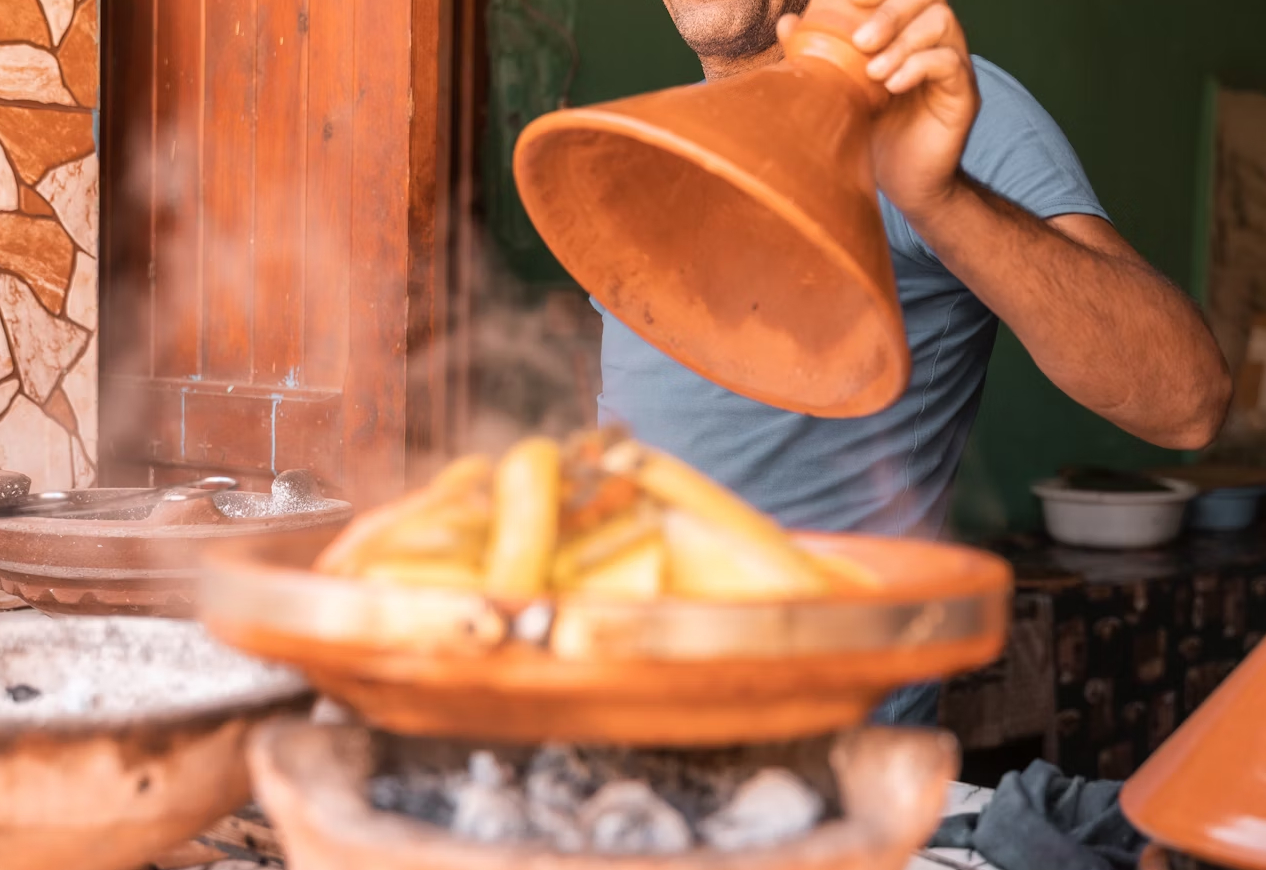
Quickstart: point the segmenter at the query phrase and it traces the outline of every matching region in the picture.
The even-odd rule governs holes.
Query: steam
[[[126,161],[113,160],[112,192],[115,203],[106,232],[116,258],[122,250],[148,250],[149,212],[154,209],[153,275],[133,256],[130,271],[104,271],[101,292],[107,353],[102,363],[101,454],[144,462],[155,460],[160,437],[186,465],[139,480],[103,480],[103,485],[153,485],[210,471],[237,475],[248,489],[266,490],[273,474],[248,475],[219,461],[224,449],[180,425],[180,445],[172,445],[175,407],[150,408],[142,390],[112,389],[112,375],[165,376],[188,382],[189,392],[227,390],[230,386],[205,379],[206,351],[175,346],[187,329],[177,315],[190,306],[199,308],[203,333],[230,326],[206,321],[204,264],[212,264],[218,282],[248,282],[256,293],[285,294],[289,288],[264,285],[270,274],[292,275],[297,280],[347,283],[352,275],[334,272],[342,259],[323,254],[348,245],[346,233],[321,222],[327,205],[306,202],[306,214],[294,214],[297,231],[263,243],[250,222],[234,223],[199,202],[213,183],[200,164],[196,131],[188,126],[158,128],[152,153],[148,126],[137,128]],[[449,386],[447,434],[437,446],[427,438],[411,437],[409,463],[420,476],[457,455],[475,451],[496,454],[526,434],[560,435],[595,423],[600,319],[577,288],[565,285],[542,300],[500,262],[481,227],[467,226],[471,239],[469,262],[448,264],[450,275],[459,267],[472,277],[468,320],[453,315],[437,334],[408,347],[408,430],[426,432],[430,407],[415,401],[420,379],[444,379]],[[290,331],[302,342],[304,366],[287,372],[266,372],[256,388],[275,389],[283,407],[287,389],[339,389],[346,368],[349,338],[347,310],[322,312],[324,322],[341,327],[324,331],[296,323]],[[293,203],[296,173],[281,181],[258,174],[253,184],[257,211],[273,213],[281,201]],[[252,294],[242,294],[241,303],[252,310],[222,312],[226,318],[253,325]],[[161,371],[161,363],[179,351],[190,364],[186,373]],[[162,416],[161,435],[151,431],[156,412]],[[249,155],[242,156],[241,172],[252,172]],[[155,326],[147,334],[138,327],[149,318]],[[285,443],[275,443],[274,454],[287,452]]]

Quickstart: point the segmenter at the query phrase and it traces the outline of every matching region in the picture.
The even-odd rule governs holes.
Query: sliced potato
[[[517,444],[509,450],[496,470],[494,481],[494,517],[486,568],[486,590],[493,596],[516,598],[536,596],[544,591],[558,536],[561,459],[559,444],[547,438],[531,438]]]
[[[362,573],[366,581],[397,586],[455,589],[477,591],[482,588],[483,575],[472,566],[461,562],[431,561],[410,558],[388,561],[375,561],[364,568]]]
[[[469,497],[460,501],[408,517],[387,529],[373,541],[377,560],[397,560],[405,558],[456,560],[482,569],[491,523],[491,505],[486,497]]]
[[[823,572],[828,583],[836,589],[841,591],[856,590],[878,590],[884,588],[880,578],[868,567],[840,554],[823,552],[810,552],[809,557],[818,568]]]
[[[576,577],[618,554],[629,547],[645,539],[658,534],[660,530],[660,518],[658,510],[653,505],[644,502],[631,510],[623,513],[595,528],[570,540],[559,548],[554,558],[551,581],[556,588],[564,588],[574,584]]]
[[[319,556],[314,565],[316,572],[346,576],[357,576],[367,560],[376,557],[379,538],[394,527],[449,502],[487,486],[492,476],[492,463],[487,457],[475,455],[462,458],[445,467],[426,488],[366,513],[351,523]]]
[[[828,594],[831,589],[829,580],[806,559],[785,560],[780,549],[767,547],[733,530],[682,510],[665,511],[663,520],[664,536],[668,551],[668,592],[681,597],[725,601],[762,601],[800,599]]]
[[[742,542],[743,552],[759,558],[779,579],[774,581],[792,589],[812,589],[822,586],[820,572],[777,523],[742,500],[738,496],[680,460],[630,441],[614,446],[603,459],[608,472],[632,478],[652,497],[675,509],[677,514],[697,518],[705,529],[713,529]]]
[[[577,575],[564,589],[564,594],[577,594],[621,600],[653,600],[661,595],[666,571],[667,555],[663,539],[657,535],[643,539],[601,563]]]

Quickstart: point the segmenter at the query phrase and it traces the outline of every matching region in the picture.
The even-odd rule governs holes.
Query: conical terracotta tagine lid
[[[1238,870],[1266,870],[1266,646],[1264,642],[1143,766],[1122,791],[1122,807],[1132,823],[1156,842],[1201,861]]]
[[[886,91],[865,76],[866,59],[850,42],[866,15],[846,0],[813,0],[785,45],[786,61],[726,79],[543,116],[523,131],[515,154],[515,175],[527,212],[553,253],[583,287],[643,339],[691,369],[741,395],[781,408],[824,417],[855,417],[877,412],[898,399],[909,381],[909,354],[870,158],[872,116],[886,103]]]

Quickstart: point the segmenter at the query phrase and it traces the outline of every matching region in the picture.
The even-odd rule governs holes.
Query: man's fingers
[[[872,78],[881,81],[886,80],[905,64],[910,57],[922,51],[941,46],[957,49],[961,48],[961,54],[966,57],[966,47],[957,21],[948,6],[938,3],[927,8],[906,27],[884,51],[872,58],[867,69]]]
[[[909,57],[896,72],[885,81],[886,88],[894,95],[907,93],[927,82],[935,83],[955,92],[971,90],[971,73],[960,54],[954,49],[947,47],[939,47],[917,53]]]
[[[942,4],[942,0],[853,0],[857,5],[863,7],[875,7],[868,21],[859,28],[854,35],[853,40],[857,48],[866,53],[876,53],[885,50],[903,30],[928,7]]]

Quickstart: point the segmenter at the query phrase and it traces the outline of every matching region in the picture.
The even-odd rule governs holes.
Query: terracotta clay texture
[[[297,666],[315,686],[385,730],[517,742],[562,741],[684,746],[789,739],[856,725],[893,687],[979,667],[1000,654],[1008,623],[1012,571],[1001,559],[963,548],[846,536],[801,536],[803,546],[826,548],[859,561],[884,580],[881,590],[849,589],[824,600],[767,604],[731,604],[667,599],[644,604],[577,598],[510,605],[475,594],[432,589],[387,588],[314,574],[306,568],[333,535],[321,532],[246,541],[208,551],[206,578],[200,592],[200,617],[221,640],[259,657]]]
[[[1266,726],[1266,644],[1262,644],[1222,685],[1170,739],[1128,781],[1122,793],[1122,807],[1133,824],[1159,844],[1208,863],[1243,870],[1266,869]]]
[[[352,867],[379,870],[491,870],[510,866],[527,870],[787,870],[900,870],[937,825],[948,782],[957,772],[957,749],[952,737],[934,732],[866,731],[841,737],[831,760],[847,810],[846,819],[821,826],[803,838],[777,847],[727,853],[698,849],[677,856],[624,858],[581,854],[562,855],[535,845],[484,845],[455,839],[443,830],[409,818],[373,810],[366,800],[366,782],[376,763],[373,737],[363,729],[320,726],[289,718],[262,727],[251,742],[250,765],[259,799],[280,833],[291,870],[345,870]]]
[[[317,527],[338,528],[351,517],[351,506],[342,501],[322,500],[318,510],[262,516],[234,516],[244,512],[264,510],[271,502],[268,495],[234,492],[217,496],[215,501],[176,503],[177,513],[161,508],[133,515],[104,514],[99,518],[0,520],[0,589],[49,614],[190,617],[194,614],[199,554],[208,542],[247,535]],[[85,500],[108,499],[133,490],[98,489],[77,497]]]
[[[516,146],[515,175],[525,207],[545,242],[577,281],[634,332],[679,362],[732,391],[777,407],[829,418],[872,414],[895,401],[909,383],[909,352],[870,160],[871,117],[885,95],[864,76],[865,59],[850,43],[863,15],[846,0],[814,0],[786,47],[787,61],[731,78],[543,116],[527,127]]]
[[[255,725],[277,715],[300,714],[311,708],[312,696],[299,680],[278,680],[250,692],[194,709],[171,704],[161,696],[148,699],[141,710],[108,725],[93,721],[91,715],[68,714],[55,720],[8,721],[0,724],[0,861],[7,870],[134,870],[251,800],[245,753],[247,737]]]

